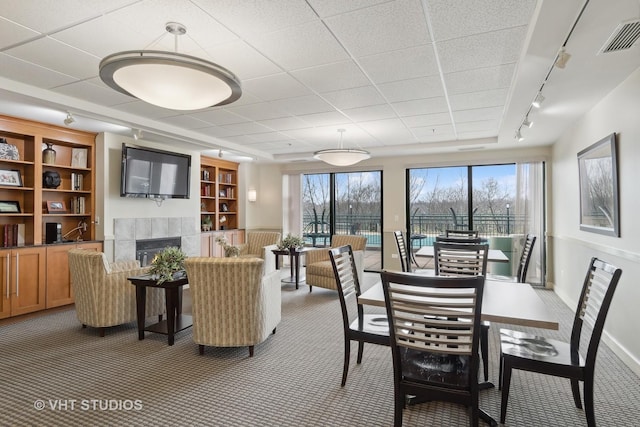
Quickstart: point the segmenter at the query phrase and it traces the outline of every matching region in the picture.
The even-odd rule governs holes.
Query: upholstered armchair
[[[278,232],[252,231],[246,233],[246,243],[237,245],[240,250],[239,257],[248,258],[256,257],[264,260],[264,274],[275,271],[275,254],[273,254],[272,250],[277,249],[277,244],[280,240],[282,234]]]
[[[313,285],[323,288],[337,290],[337,286],[329,255],[329,249],[347,245],[351,245],[356,266],[359,280],[363,281],[364,263],[364,254],[367,241],[367,237],[352,235],[333,235],[331,239],[331,248],[325,248],[312,250],[305,252],[306,272],[306,281],[311,293]]]
[[[81,249],[73,249],[68,251],[68,260],[72,287],[75,297],[75,307],[77,317],[84,327],[88,326],[100,328],[100,337],[104,336],[106,328],[131,322],[137,321],[136,306],[136,287],[129,282],[128,277],[145,274],[149,268],[141,268],[137,260],[108,263],[104,253]],[[163,289],[151,288],[147,290],[146,311],[147,316],[153,316],[162,315],[165,310],[165,301]]]
[[[259,258],[226,258],[194,257],[185,259],[185,267],[189,280],[192,302],[193,329],[192,334],[195,343],[199,345],[199,352],[203,355],[205,346],[226,347],[239,347],[248,346],[250,358],[254,353],[254,346],[264,341],[275,330],[281,319],[281,287],[279,271],[263,274],[263,260]]]

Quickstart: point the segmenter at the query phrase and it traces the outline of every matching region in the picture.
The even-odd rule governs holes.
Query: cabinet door
[[[210,257],[211,255],[211,245],[212,237],[210,233],[201,233],[201,252],[200,252],[202,257]]]
[[[10,271],[11,250],[0,250],[0,279],[2,295],[0,297],[0,319],[8,317],[11,315],[11,302],[10,294],[11,290]]]
[[[88,250],[98,251],[102,251],[102,244],[94,242],[92,243],[83,243],[75,245],[61,245],[47,246],[46,251],[46,308],[50,308],[74,303],[74,298],[68,263],[68,250],[76,248],[80,248]]]
[[[11,296],[11,315],[14,316],[41,310],[45,309],[46,259],[46,250],[42,247],[29,248],[12,250],[11,257],[11,266],[12,270],[11,277],[14,287]]]

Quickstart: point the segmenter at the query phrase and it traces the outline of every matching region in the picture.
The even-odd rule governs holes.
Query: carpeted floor
[[[247,348],[209,348],[200,356],[188,330],[178,333],[175,346],[168,347],[165,335],[147,333],[145,340],[138,341],[135,323],[113,328],[101,339],[93,328],[81,329],[73,309],[0,326],[0,354],[2,378],[0,382],[0,426],[80,426],[103,425],[152,426],[204,425],[227,426],[388,426],[393,424],[393,388],[390,350],[386,347],[367,346],[362,365],[355,365],[355,344],[347,387],[340,387],[343,354],[340,312],[336,293],[317,288],[310,295],[305,284],[296,291],[292,285],[284,285],[282,300],[283,319],[276,333],[256,348],[255,357],[249,358]],[[568,380],[518,372],[514,373],[506,426],[586,426],[583,412],[574,408]],[[640,417],[640,380],[602,344],[596,374],[596,416],[600,426],[636,426]],[[433,402],[411,407],[405,411],[404,426],[465,426],[469,423],[465,408],[455,405]],[[561,331],[536,331],[562,338],[568,336],[572,313],[552,292],[541,290],[538,294],[562,317]],[[499,390],[482,391],[481,406],[494,417],[499,418]],[[500,323],[491,326],[491,379],[497,382],[498,333]]]

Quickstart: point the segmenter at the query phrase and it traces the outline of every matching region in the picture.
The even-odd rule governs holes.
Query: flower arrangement
[[[305,243],[304,239],[298,236],[288,233],[282,241],[278,245],[278,249],[283,250],[288,250],[295,249],[303,247]]]
[[[225,255],[225,257],[237,257],[240,253],[240,248],[236,246],[232,245],[229,245],[224,235],[221,235],[216,237],[215,241],[220,244],[223,248]]]
[[[166,281],[174,280],[174,274],[178,272],[184,271],[184,262],[186,255],[179,247],[167,247],[156,254],[151,263],[151,267],[149,271],[152,275],[157,276],[158,283],[162,283]]]

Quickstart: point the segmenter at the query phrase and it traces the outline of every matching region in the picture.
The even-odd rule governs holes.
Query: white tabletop
[[[488,262],[509,262],[509,258],[500,250],[494,249],[489,249],[488,254]],[[434,258],[434,246],[422,246],[416,253],[415,251],[415,256],[421,257]]]
[[[547,308],[544,303],[529,284],[498,281],[492,280],[485,280],[482,308],[482,320],[524,326],[558,330],[559,326],[558,320]],[[358,297],[358,303],[375,306],[385,306],[382,283],[378,282]]]

